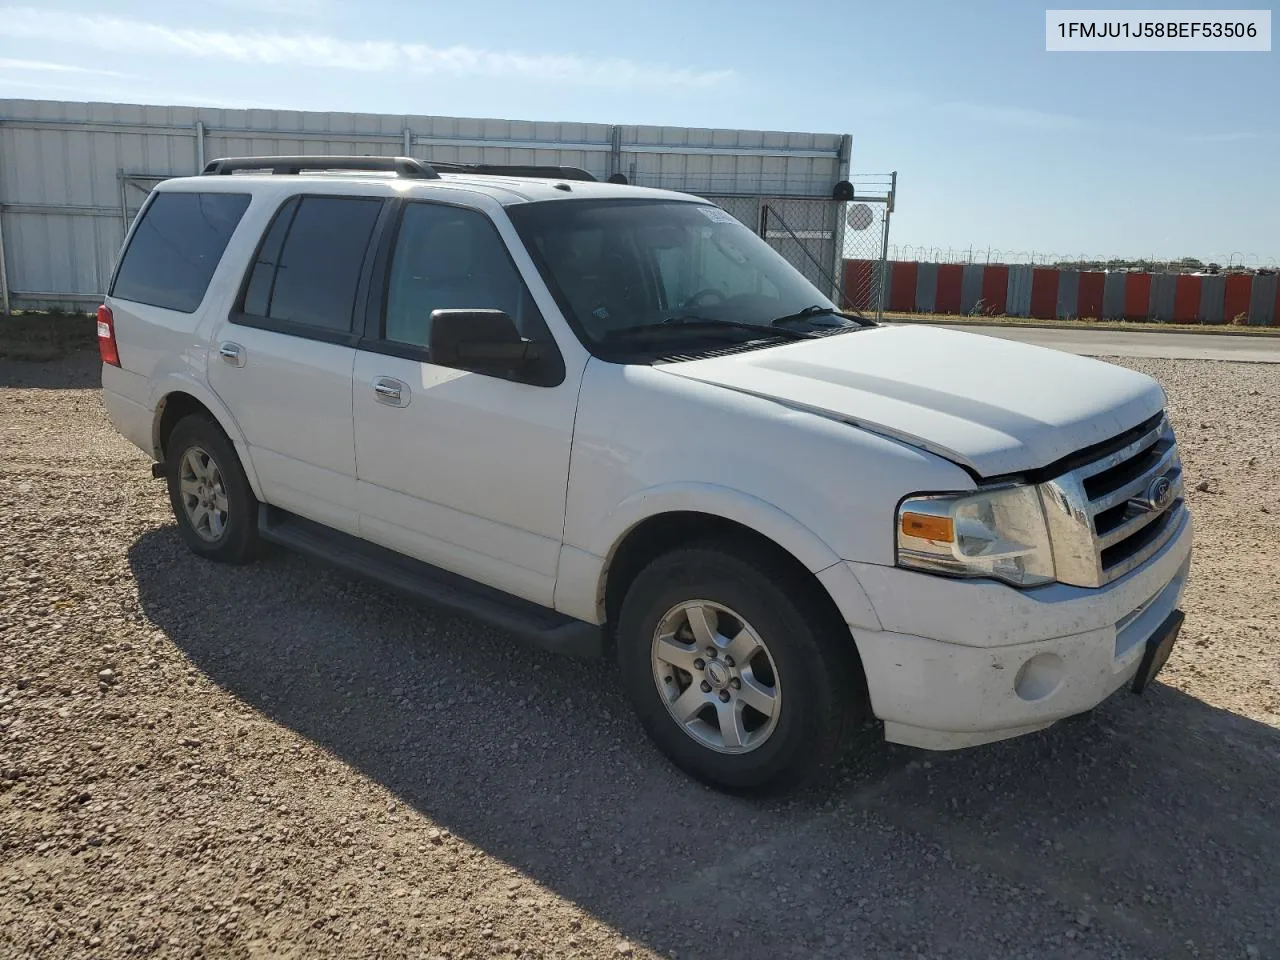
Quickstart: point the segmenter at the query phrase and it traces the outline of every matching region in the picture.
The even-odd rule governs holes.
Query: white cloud
[[[83,102],[105,101],[138,102],[147,101],[159,104],[175,104],[198,107],[204,106],[237,109],[287,109],[278,103],[230,98],[222,96],[212,97],[180,90],[173,90],[152,86],[104,86],[100,83],[58,83],[17,80],[0,75],[0,97],[12,89],[33,91],[31,97],[35,99],[50,98],[67,99]]]
[[[980,123],[1017,129],[1044,131],[1056,131],[1077,130],[1089,126],[1086,121],[1078,117],[1028,108],[967,102],[948,102],[941,105],[944,110],[952,115]]]
[[[104,76],[122,78],[139,79],[136,75],[113,71],[60,63],[7,58],[0,58],[0,69],[68,74]]]
[[[218,5],[227,8],[253,12],[267,15],[301,17],[333,17],[346,13],[348,9],[336,0],[216,0]]]
[[[435,47],[424,44],[389,41],[357,41],[312,34],[288,35],[253,31],[239,33],[167,26],[159,23],[22,7],[0,8],[0,35],[17,39],[97,47],[117,54],[164,55],[276,66],[312,67],[365,72],[409,71],[413,73],[462,76],[487,76],[534,81],[548,80],[566,83],[617,86],[647,85],[703,87],[716,86],[733,76],[730,70],[701,71],[622,59],[589,59],[571,55],[548,55],[488,50],[465,46]]]
[[[1199,143],[1216,144],[1244,142],[1262,139],[1260,133],[1248,131],[1209,133],[1183,136],[1181,140],[1188,143]]]

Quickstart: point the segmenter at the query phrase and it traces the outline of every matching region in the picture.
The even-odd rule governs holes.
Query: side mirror
[[[516,370],[540,358],[539,345],[522,337],[511,317],[503,311],[494,309],[438,309],[432,311],[429,344],[431,362],[440,365],[487,371]]]

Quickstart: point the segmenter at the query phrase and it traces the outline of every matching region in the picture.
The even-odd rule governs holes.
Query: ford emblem
[[[1153,479],[1146,492],[1146,499],[1151,505],[1153,510],[1158,511],[1168,507],[1173,497],[1173,484],[1167,476],[1160,476]]]
[[[1129,502],[1130,506],[1144,512],[1159,512],[1165,510],[1173,500],[1174,494],[1174,485],[1167,475],[1162,475],[1152,479],[1143,496],[1132,498]]]

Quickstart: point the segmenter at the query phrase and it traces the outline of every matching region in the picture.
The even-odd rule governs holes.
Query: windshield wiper
[[[839,316],[846,319],[853,319],[846,314],[836,308],[823,306],[814,304],[794,313],[775,318],[770,322],[775,326],[798,321],[809,320],[819,316],[830,315]]]
[[[626,327],[611,331],[605,335],[605,339],[624,338],[646,338],[663,339],[679,332],[702,333],[715,332],[721,328],[751,331],[776,339],[780,338],[793,340],[815,338],[816,334],[805,331],[793,330],[743,321],[688,315],[668,317],[659,324],[648,324]]]

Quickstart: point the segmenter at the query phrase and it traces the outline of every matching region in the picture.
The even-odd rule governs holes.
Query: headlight
[[[897,562],[903,566],[960,576],[993,577],[1024,588],[1054,581],[1055,574],[1048,531],[1039,495],[1034,486],[1012,485],[973,493],[916,497],[905,500],[899,507],[897,529]]]

